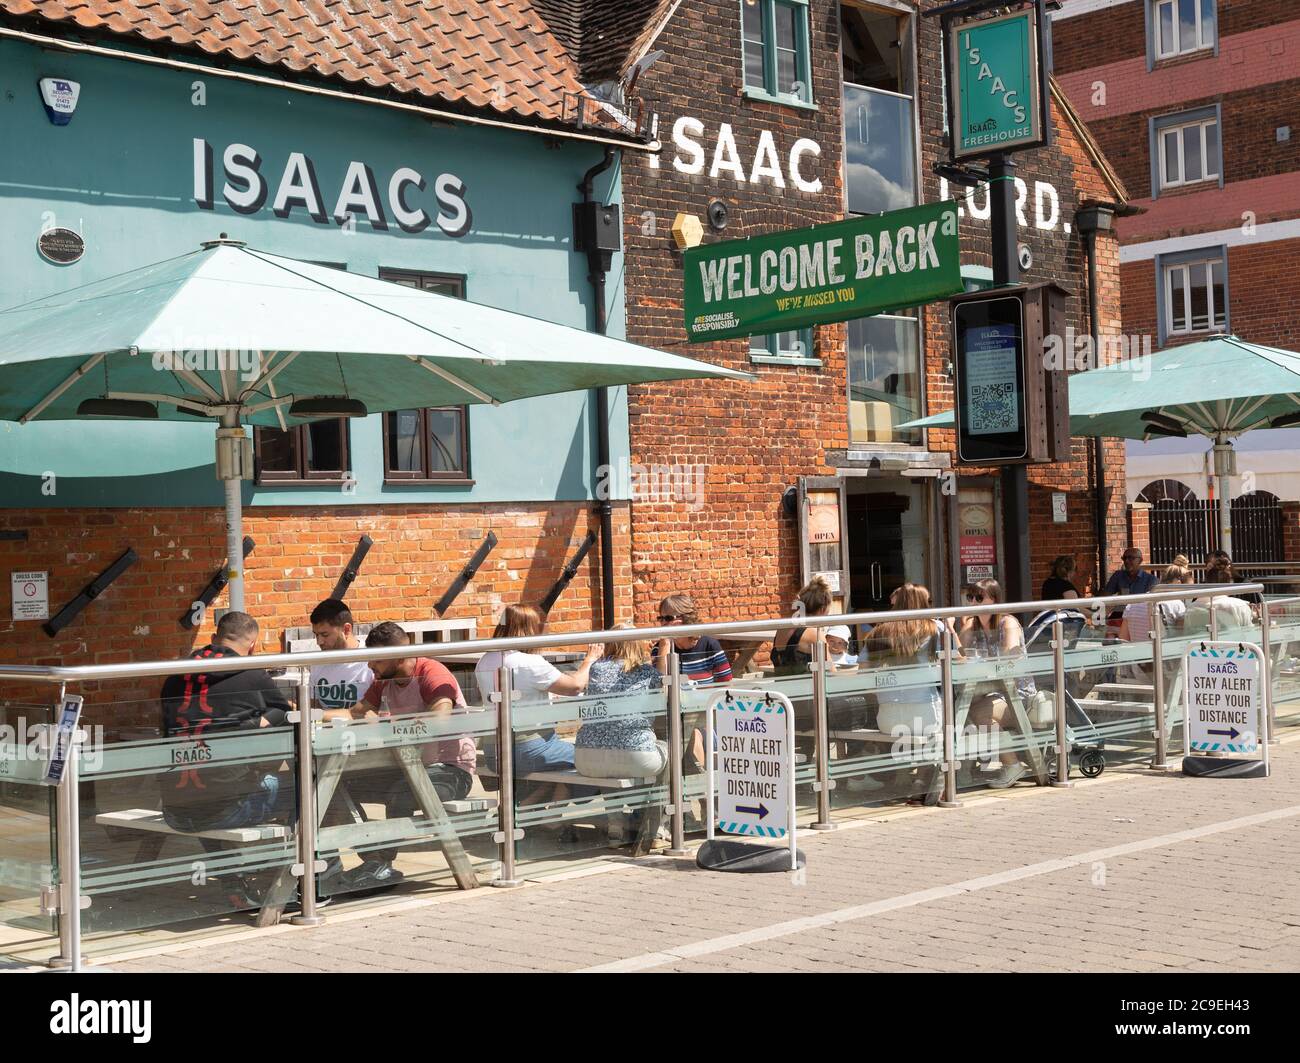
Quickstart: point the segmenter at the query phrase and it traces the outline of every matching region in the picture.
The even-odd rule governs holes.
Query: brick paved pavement
[[[1271,780],[1196,780],[1173,775],[1111,773],[1069,791],[1024,789],[1009,797],[969,801],[960,810],[926,810],[800,838],[808,859],[806,882],[798,886],[789,875],[734,876],[697,871],[692,861],[657,858],[617,865],[614,870],[506,891],[488,889],[412,902],[388,912],[327,913],[327,925],[315,929],[279,928],[217,943],[109,962],[120,971],[574,971],[595,967],[665,971],[1300,970],[1300,742],[1276,747]]]

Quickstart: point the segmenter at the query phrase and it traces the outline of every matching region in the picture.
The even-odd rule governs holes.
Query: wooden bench
[[[177,830],[166,823],[161,811],[145,809],[129,809],[95,815],[96,824],[104,827],[109,838],[129,836],[134,831],[144,835],[135,858],[136,863],[149,862],[158,858],[168,836],[195,838],[214,843],[219,847],[231,847],[290,837],[292,831],[287,825],[270,823],[227,829],[188,832]]]

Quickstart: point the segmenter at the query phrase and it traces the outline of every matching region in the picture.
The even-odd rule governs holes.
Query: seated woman
[[[491,695],[497,692],[499,669],[504,665],[510,668],[513,694],[512,704],[519,705],[549,702],[552,694],[576,696],[586,690],[590,668],[604,653],[603,644],[591,645],[581,664],[572,672],[564,673],[538,653],[492,651],[484,654],[475,667],[475,677],[484,705],[492,706]],[[554,730],[545,728],[533,731],[517,732],[514,737],[514,768],[517,776],[543,771],[563,771],[575,768],[574,745],[557,737]],[[505,608],[492,638],[532,637],[542,634],[546,622],[539,608],[528,605],[510,605]],[[569,795],[564,785],[557,785],[551,799],[560,800]]]
[[[1120,627],[1120,637],[1126,641],[1141,641],[1146,639],[1151,629],[1150,602],[1134,602],[1125,606]],[[1179,554],[1164,571],[1161,581],[1161,587],[1194,584],[1195,578],[1187,558]],[[1180,629],[1187,610],[1186,600],[1177,599],[1159,603],[1161,619],[1166,629]]]
[[[813,656],[813,649],[822,629],[813,627],[793,627],[780,630],[774,641],[771,657],[777,675],[807,675]],[[812,617],[827,615],[833,602],[829,585],[823,577],[815,576],[799,592],[795,602],[793,615]]]
[[[668,761],[668,744],[657,740],[651,721],[646,715],[634,714],[583,724],[575,737],[575,763],[580,774],[595,778],[655,778],[662,772]],[[644,693],[662,689],[662,677],[650,661],[649,644],[644,641],[626,641],[610,644],[604,657],[591,664],[587,689],[587,695],[618,695]]]
[[[1080,596],[1072,578],[1076,565],[1073,555],[1060,555],[1054,559],[1051,568],[1051,574],[1042,585],[1041,596],[1042,600],[1069,599],[1076,599]]]
[[[989,657],[1024,657],[1026,653],[1023,627],[1013,614],[996,612],[983,614],[970,618],[974,622],[968,629],[969,644],[963,639],[963,645],[977,646]],[[968,720],[982,729],[1018,730],[1016,715],[1001,684],[985,683],[978,689],[971,703]],[[1000,754],[1002,769],[988,784],[991,788],[1009,788],[1026,775],[1029,769],[1021,760],[1018,753],[1008,750]],[[1005,600],[1002,589],[996,580],[984,579],[976,584],[981,601],[1001,605]],[[1031,697],[1037,690],[1032,676],[1021,676],[1016,680],[1016,692],[1022,699]]]
[[[877,729],[893,735],[918,737],[933,735],[941,729],[943,716],[942,699],[939,683],[919,685],[909,676],[897,686],[881,686],[875,691],[878,703]],[[942,647],[944,623],[936,618],[881,622],[874,627],[865,644],[865,656],[875,665],[898,668],[934,664]],[[891,609],[897,611],[930,609],[929,589],[919,584],[905,583],[894,591],[890,599]],[[936,767],[926,784],[923,799],[926,804],[937,803],[942,787],[942,771]],[[851,778],[847,784],[850,790],[874,789],[871,785],[864,786]]]

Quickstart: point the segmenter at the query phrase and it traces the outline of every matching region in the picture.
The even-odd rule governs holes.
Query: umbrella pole
[[[242,482],[247,453],[245,433],[239,422],[237,413],[222,414],[221,425],[217,432],[216,451],[217,474],[224,486],[228,585],[228,606],[233,611],[245,612],[245,583],[243,569]]]
[[[242,545],[243,536],[242,523],[242,481],[238,479],[227,479],[223,481],[225,493],[227,563],[229,579],[229,608],[234,611],[245,612],[245,588]]]
[[[1231,468],[1232,444],[1221,436],[1216,439],[1214,447],[1215,474],[1218,499],[1219,548],[1232,557],[1230,480],[1229,473]]]

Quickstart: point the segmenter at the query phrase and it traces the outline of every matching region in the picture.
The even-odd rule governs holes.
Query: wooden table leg
[[[477,888],[479,883],[470,861],[429,778],[420,755],[420,746],[402,746],[392,749],[393,754],[422,810],[432,826],[459,887],[463,889]]]
[[[1031,769],[1039,786],[1049,785],[1049,780],[1045,758],[1035,738],[1033,728],[1025,711],[1022,700],[1016,691],[1012,682],[1004,680],[1003,687],[1009,702],[1016,716],[1021,732],[1025,739]]]
[[[296,880],[289,867],[281,867],[265,896],[256,921],[258,928],[277,924],[285,906],[291,898]],[[343,769],[344,757],[340,754],[334,754],[324,759],[317,780],[316,805],[318,828],[336,788]]]

